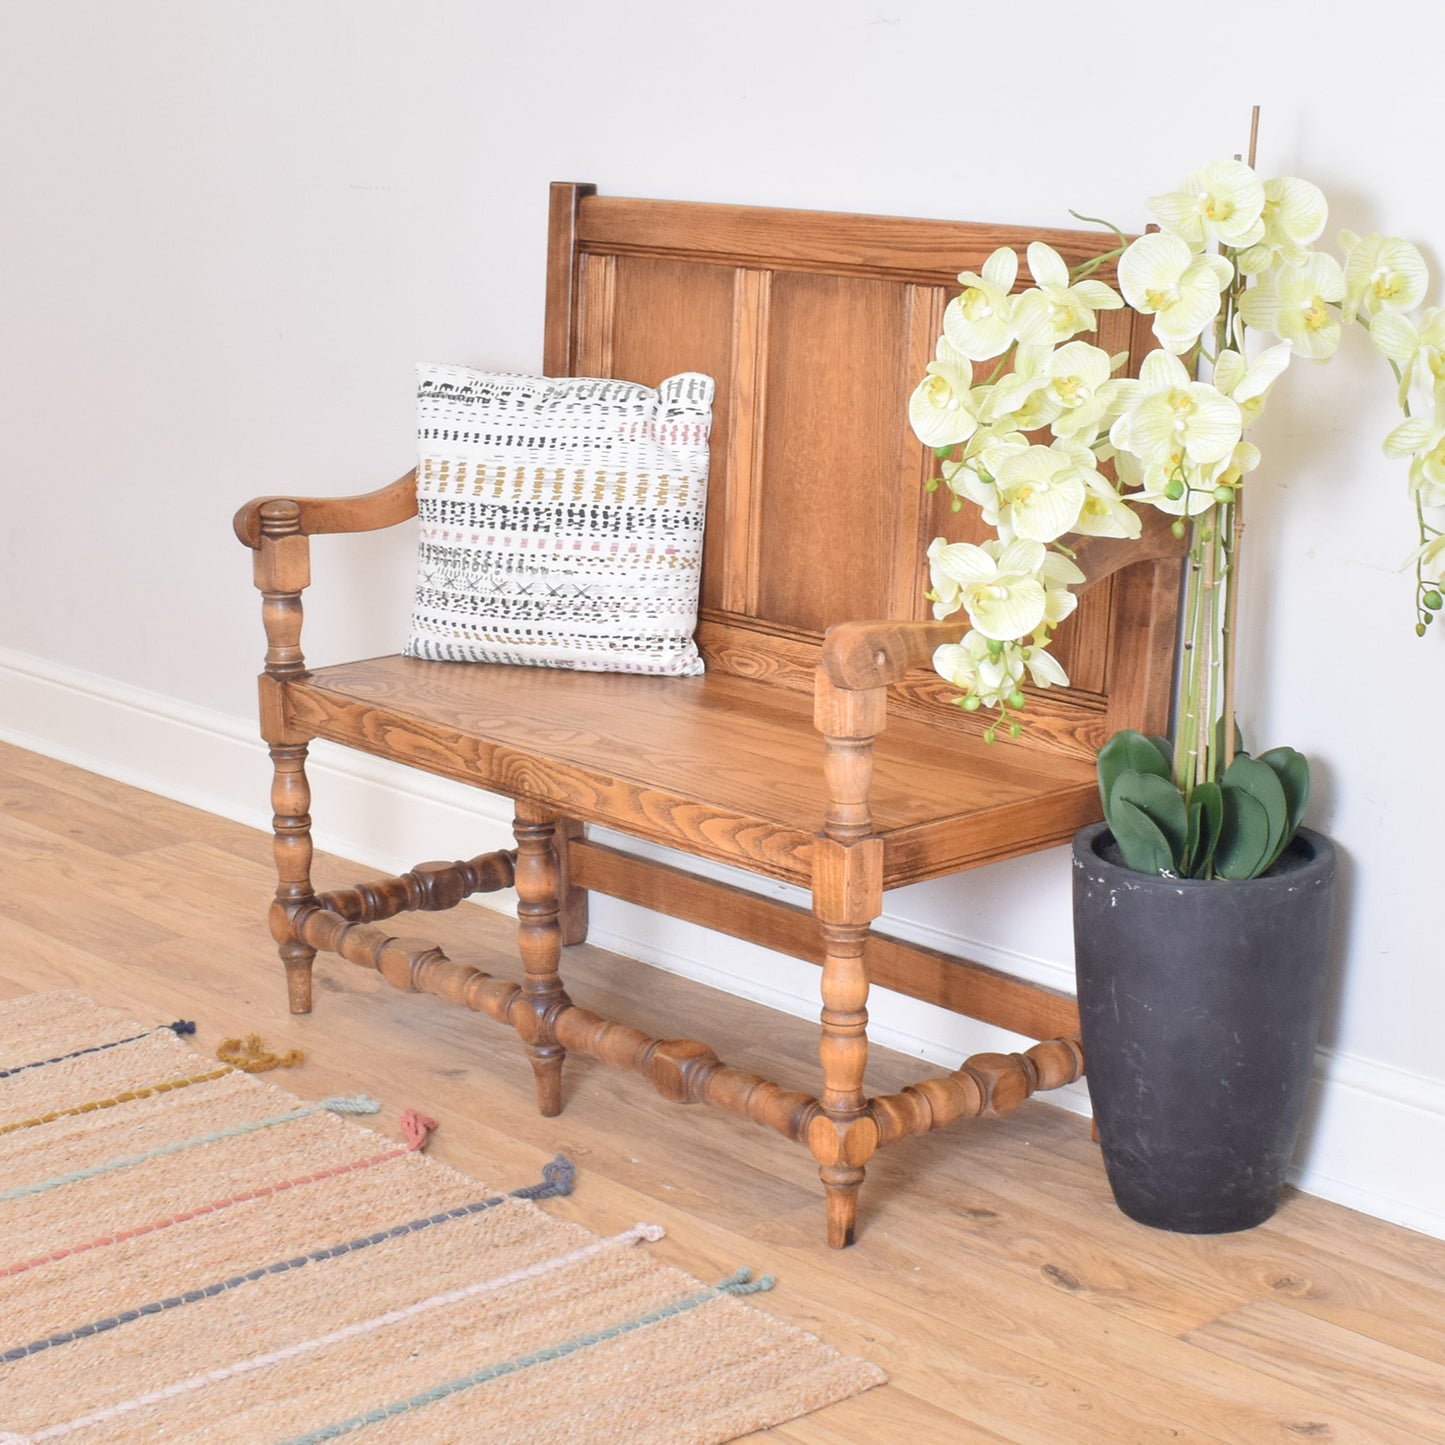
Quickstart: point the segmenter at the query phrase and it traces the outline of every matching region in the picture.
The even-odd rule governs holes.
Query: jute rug
[[[266,1081],[195,1052],[175,1026],[132,1020],[67,992],[0,1003],[0,1445],[250,1441],[304,1445],[353,1435],[367,1442],[713,1444],[796,1417],[882,1382],[883,1373],[754,1308],[741,1297],[768,1284],[739,1275],[710,1285],[653,1260],[649,1246],[663,1231],[646,1223],[609,1239],[547,1214],[545,1199],[570,1190],[571,1166],[561,1159],[520,1190],[485,1186],[422,1154],[427,1121],[408,1115],[399,1141],[355,1122],[377,1106],[364,1098],[305,1102]]]

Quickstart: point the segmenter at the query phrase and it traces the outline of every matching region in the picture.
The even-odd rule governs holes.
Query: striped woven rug
[[[647,1223],[610,1238],[548,1215],[546,1199],[571,1189],[571,1165],[559,1158],[540,1178],[511,1191],[481,1184],[421,1153],[427,1121],[404,1115],[402,1139],[391,1140],[356,1121],[379,1106],[361,1097],[305,1102],[266,1081],[193,1051],[179,1026],[133,1021],[76,994],[57,992],[0,1003],[0,1444],[134,1445],[138,1442],[405,1442],[710,1445],[787,1420],[881,1383],[882,1372],[753,1307],[742,1297],[770,1283],[746,1275],[707,1283],[654,1261],[650,1246],[663,1232]]]

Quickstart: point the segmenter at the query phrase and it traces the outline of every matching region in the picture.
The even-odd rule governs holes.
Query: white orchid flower
[[[976,632],[968,632],[961,643],[941,645],[935,652],[932,664],[941,677],[983,706],[1002,707],[1016,696],[1026,671],[1036,686],[1068,685],[1068,678],[1062,666],[1037,641],[1027,646],[1007,642],[1001,651],[990,649],[989,640]]]
[[[1218,500],[1221,488],[1237,489],[1245,476],[1257,468],[1261,459],[1261,453],[1256,445],[1242,440],[1227,458],[1211,467],[1205,469],[1201,480],[1205,486],[1214,488]]]
[[[1077,608],[1078,600],[1070,588],[1086,582],[1086,576],[1072,560],[1059,551],[1046,551],[1038,576],[1045,587],[1045,624],[1049,629],[1056,628]]]
[[[1063,667],[1046,649],[1046,643],[1035,639],[1022,652],[1023,662],[1034,685],[1042,688],[1052,686],[1068,686],[1069,679]]]
[[[1048,394],[1059,408],[1050,423],[1055,436],[1066,439],[1084,435],[1091,436],[1097,431],[1115,403],[1118,390],[1116,381],[1112,380],[1113,359],[1102,349],[1081,341],[1071,341],[1053,352],[1046,364]]]
[[[987,638],[1003,641],[1015,640],[1033,632],[1045,621],[1047,606],[1045,588],[1038,575],[1047,554],[1043,544],[1019,537],[1007,543],[991,540],[982,544],[934,542],[929,549],[930,575],[935,596],[934,615],[942,619],[962,607],[968,614],[973,628]]]
[[[1442,415],[1443,386],[1435,392],[1435,404],[1430,410],[1410,417],[1392,430],[1385,439],[1384,452],[1391,457],[1410,457],[1409,482],[1410,492],[1425,506],[1445,506],[1445,419]]]
[[[1406,371],[1411,371],[1423,352],[1432,375],[1439,375],[1443,367],[1430,354],[1445,351],[1445,308],[1431,307],[1422,312],[1418,321],[1394,311],[1380,311],[1370,321],[1370,336],[1376,347]]]
[[[1086,476],[1096,471],[1094,455],[1086,446],[1057,442],[1054,446],[1034,445],[1007,458],[996,476],[997,528],[1002,538],[1020,537],[1045,544],[1073,531],[1087,496]]]
[[[1141,467],[1136,458],[1121,454],[1118,460],[1120,474],[1140,490],[1131,494],[1131,501],[1149,505],[1166,514],[1178,517],[1195,517],[1210,511],[1219,501],[1221,488],[1236,489],[1245,474],[1257,467],[1260,457],[1259,448],[1241,440],[1226,458],[1207,465],[1158,462]]]
[[[1131,499],[1138,504],[1145,504],[1169,515],[1180,517],[1193,517],[1210,510],[1215,504],[1212,493],[1204,487],[1201,468],[1181,463],[1156,462],[1141,466],[1135,458],[1132,465],[1126,464],[1120,471],[1139,489],[1131,493]]]
[[[1073,530],[1081,535],[1137,539],[1141,534],[1142,524],[1138,514],[1124,500],[1104,476],[1096,471],[1091,477],[1086,478],[1086,496]]]
[[[1216,161],[1185,177],[1176,191],[1149,198],[1148,208],[1165,230],[1183,239],[1196,254],[1213,242],[1233,248],[1245,248],[1255,245],[1265,234],[1263,215],[1266,191],[1251,168],[1240,161]]]
[[[999,527],[999,494],[990,474],[981,473],[978,457],[957,461],[947,460],[942,463],[941,472],[943,483],[956,496],[972,503],[978,507],[983,521],[997,531]]]
[[[1293,348],[1289,343],[1281,343],[1263,350],[1251,363],[1235,350],[1222,350],[1215,364],[1212,380],[1215,387],[1239,406],[1244,428],[1248,428],[1262,413],[1270,388],[1288,366]]]
[[[967,695],[976,698],[980,706],[1001,707],[1013,700],[1027,672],[1029,678],[1037,687],[1068,686],[1069,679],[1061,664],[1046,650],[1046,642],[1035,640],[1027,645],[1017,642],[1005,642],[1001,649],[977,631],[969,631],[960,642],[941,645],[933,655],[933,667],[940,676]]]
[[[1445,426],[1437,424],[1424,447],[1417,452],[1412,462],[1409,475],[1411,492],[1426,507],[1445,507]]]
[[[944,337],[939,337],[935,360],[927,364],[926,373],[910,397],[907,409],[910,423],[919,440],[929,447],[944,447],[964,442],[978,429],[979,421],[972,389],[973,378],[972,363]]]
[[[990,425],[1010,431],[1031,432],[1049,425],[1059,414],[1062,408],[1058,399],[1049,392],[1050,376],[1047,365],[1054,351],[1051,345],[1020,343],[1015,352],[1010,373],[1001,378],[994,387],[983,415]]]
[[[954,494],[978,505],[987,524],[998,528],[998,492],[993,480],[1006,458],[1013,453],[1026,450],[1031,443],[1022,433],[1005,429],[981,428],[965,446],[961,460],[948,459],[941,463],[941,476],[944,483]]]
[[[1433,583],[1437,587],[1445,588],[1445,532],[1430,539],[1407,559],[1405,565],[1418,564],[1422,580]]]
[[[1371,340],[1382,353],[1396,363],[1400,376],[1399,401],[1404,408],[1414,385],[1431,390],[1445,379],[1445,308],[1427,308],[1417,321],[1393,311],[1381,311],[1372,318],[1369,325]]]
[[[1169,352],[1154,351],[1143,362],[1138,389],[1131,389],[1132,405],[1114,422],[1109,439],[1118,452],[1133,452],[1145,466],[1161,464],[1170,472],[1183,465],[1199,466],[1217,462],[1229,455],[1240,439],[1243,423],[1239,406],[1209,383],[1194,381],[1181,361]]]
[[[1342,318],[1347,324],[1361,315],[1368,319],[1381,312],[1407,312],[1413,310],[1423,297],[1429,280],[1427,267],[1418,249],[1403,239],[1373,234],[1363,239],[1349,231],[1341,231],[1339,239],[1346,256],[1344,272],[1346,288]]]
[[[1182,237],[1162,231],[1138,237],[1125,251],[1119,261],[1119,285],[1130,306],[1141,313],[1155,315],[1153,328],[1162,345],[1177,355],[1189,350],[1220,312],[1221,293],[1233,278],[1233,269],[1228,261],[1216,254],[1197,256]]]
[[[1305,259],[1309,245],[1322,234],[1328,215],[1327,201],[1322,191],[1310,182],[1296,178],[1280,178],[1264,182],[1263,237],[1259,242],[1245,250],[1237,259],[1241,273],[1247,276],[1259,275],[1277,263],[1298,264]]]
[[[1239,316],[1247,326],[1271,332],[1281,341],[1291,341],[1295,353],[1312,359],[1327,359],[1337,349],[1341,335],[1341,322],[1331,308],[1346,298],[1346,279],[1340,264],[1323,252],[1311,252],[1301,264],[1286,264],[1263,277],[1239,299]]]
[[[941,677],[983,706],[1000,708],[1015,694],[1022,679],[1024,668],[1019,648],[990,651],[988,639],[976,631],[969,631],[960,644],[942,644],[933,654],[933,667]]]
[[[1015,339],[1012,323],[1014,300],[1010,294],[1017,276],[1018,258],[1013,249],[1002,247],[992,253],[984,265],[981,275],[971,272],[959,273],[958,280],[965,290],[945,307],[943,327],[945,336],[958,351],[975,361],[988,360],[1003,354]]]
[[[1096,330],[1096,311],[1122,308],[1123,300],[1110,286],[1098,280],[1086,279],[1070,285],[1068,267],[1056,250],[1044,243],[1035,241],[1027,247],[1028,266],[1035,285],[1015,299],[1013,317],[1014,332],[1021,342],[1054,346],[1081,332]]]

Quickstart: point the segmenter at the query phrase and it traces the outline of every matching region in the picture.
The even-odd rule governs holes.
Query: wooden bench
[[[1073,999],[871,931],[886,890],[1059,844],[1099,814],[1092,755],[1116,727],[1165,728],[1180,559],[1168,531],[1150,530],[1143,544],[1087,543],[1091,589],[1056,645],[1073,685],[1031,696],[1019,740],[991,745],[928,666],[934,647],[963,628],[929,620],[925,550],[933,536],[969,537],[970,521],[924,487],[936,465],[909,433],[906,400],[930,359],[959,270],[978,269],[996,246],[1045,238],[1072,264],[1104,248],[1097,232],[1025,232],[985,225],[600,197],[591,186],[556,184],[551,191],[544,368],[547,375],[613,375],[650,384],[683,369],[717,379],[699,634],[705,676],[664,678],[385,658],[310,669],[299,648],[310,535],[391,527],[416,514],[414,473],[370,494],[342,499],[260,498],[238,512],[235,530],[254,555],[269,651],[260,685],[262,735],[271,747],[278,889],[271,917],[296,1013],[311,1009],[311,962],[320,949],[514,1026],[533,1061],[542,1113],[560,1111],[563,1054],[575,1050],[640,1073],[671,1100],[714,1103],[807,1144],[821,1167],[830,1245],[851,1243],[864,1167],[879,1145],[987,1111],[1000,1113],[1083,1072]],[[632,901],[821,965],[821,1088],[815,1097],[728,1066],[700,1041],[658,1040],[571,1002],[558,971],[562,947],[585,937],[589,889]],[[513,798],[516,847],[320,895],[311,886],[306,745],[319,737]],[[976,1055],[955,1072],[879,1098],[864,1091],[870,981],[1041,1041],[1019,1055]],[[469,894],[516,884],[522,981],[503,981],[376,925],[404,911],[451,908]],[[588,840],[589,823],[810,890],[812,912]],[[1100,346],[1141,355],[1150,343],[1119,312],[1103,313]]]

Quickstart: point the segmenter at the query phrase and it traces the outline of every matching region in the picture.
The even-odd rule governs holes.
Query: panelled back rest
[[[979,271],[996,247],[1043,239],[1074,266],[1109,247],[1102,231],[1015,229],[994,225],[602,197],[590,187],[558,184],[552,188],[545,369],[548,375],[609,375],[651,384],[679,370],[703,370],[717,379],[698,645],[709,668],[812,694],[823,636],[830,626],[859,619],[928,617],[926,547],[935,535],[977,542],[990,534],[972,511],[955,515],[947,489],[925,492],[937,464],[907,426],[907,400],[930,360],[960,271]],[[1091,588],[1053,646],[1073,685],[1031,694],[1018,744],[1090,759],[1119,726],[1163,727],[1176,621],[1177,563],[1129,566]],[[980,735],[987,720],[948,705],[952,693],[942,680],[922,669],[893,687],[889,713]],[[1155,342],[1145,320],[1131,311],[1101,312],[1099,335],[1086,338],[1113,354],[1130,353],[1130,375]]]
[[[886,889],[1055,844],[1098,815],[1093,752],[1117,726],[1164,730],[1174,638],[1181,550],[1157,519],[1140,544],[1083,539],[1080,560],[1095,583],[1055,645],[1073,684],[1030,696],[1021,739],[989,747],[927,666],[934,648],[963,628],[927,620],[925,547],[932,536],[981,537],[925,486],[934,464],[907,429],[907,398],[929,362],[959,270],[979,270],[994,248],[1043,238],[1073,265],[1102,248],[1098,234],[602,197],[586,186],[556,184],[551,193],[544,371],[655,383],[677,371],[706,371],[717,380],[699,635],[703,677],[659,678],[387,657],[311,669],[300,646],[310,535],[387,527],[416,515],[415,475],[352,498],[259,497],[236,514],[236,533],[252,550],[269,651],[260,685],[261,731],[270,748],[278,889],[270,915],[295,1013],[311,1009],[313,958],[323,950],[514,1027],[532,1060],[542,1114],[560,1111],[562,1058],[575,1050],[639,1073],[669,1099],[716,1104],[808,1146],[825,1187],[829,1244],[851,1244],[864,1165],[879,1146],[965,1118],[1013,1110],[1033,1092],[1076,1080],[1084,1070],[1073,998],[871,930]],[[588,890],[611,894],[819,964],[821,1089],[815,1097],[730,1066],[694,1039],[657,1039],[573,1003],[561,979],[562,946],[586,937]],[[512,797],[516,846],[319,895],[312,886],[307,748],[318,737]],[[976,1054],[951,1073],[881,1097],[865,1093],[868,987],[876,982],[1039,1041],[1019,1054]],[[522,982],[509,982],[376,925],[403,912],[452,908],[470,894],[516,885]],[[603,845],[585,835],[588,822],[811,889],[810,910]],[[1139,361],[1148,344],[1121,313],[1103,313],[1099,345]]]

